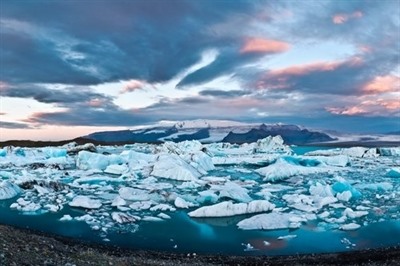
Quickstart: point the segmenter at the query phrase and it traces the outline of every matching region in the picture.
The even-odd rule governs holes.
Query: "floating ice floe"
[[[222,202],[214,205],[201,207],[187,214],[191,217],[226,217],[244,214],[256,213],[270,211],[274,209],[275,205],[265,200],[255,200],[248,203],[239,203],[235,204],[229,201]]]
[[[353,223],[348,223],[350,224],[345,224],[339,227],[339,229],[346,231],[355,230],[359,229],[361,226],[359,224]]]
[[[127,172],[129,170],[127,166],[124,164],[120,165],[116,164],[111,164],[113,165],[108,165],[104,171],[104,172],[109,174],[120,175]]]
[[[246,230],[274,230],[292,228],[297,228],[301,226],[301,222],[306,222],[307,218],[294,214],[289,213],[271,212],[272,213],[260,214],[256,215],[244,220],[240,221],[237,225],[239,229]]]
[[[88,209],[99,209],[102,205],[101,201],[96,199],[93,199],[87,196],[77,196],[73,198],[73,199],[69,204],[69,206],[74,207],[78,207]]]
[[[323,156],[345,155],[352,157],[367,158],[369,158],[378,157],[379,155],[376,148],[353,147],[350,148],[340,148],[324,150],[318,150],[306,153],[305,155],[316,156],[320,155]]]

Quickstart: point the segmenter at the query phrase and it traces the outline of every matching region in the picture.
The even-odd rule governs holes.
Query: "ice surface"
[[[225,201],[214,205],[201,207],[187,214],[191,217],[225,217],[246,214],[264,212],[273,210],[275,207],[275,205],[265,200],[255,200],[248,203],[239,203],[235,204],[230,201]]]
[[[11,198],[15,197],[21,193],[21,189],[16,185],[8,181],[1,181],[0,184],[0,200],[10,199]]]

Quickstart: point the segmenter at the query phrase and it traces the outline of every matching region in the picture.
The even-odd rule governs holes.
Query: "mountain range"
[[[171,141],[198,140],[204,143],[216,142],[243,143],[253,142],[271,135],[272,136],[281,135],[284,140],[287,144],[301,145],[333,141],[336,139],[323,132],[310,130],[296,125],[278,124],[251,124],[232,121],[216,120],[193,120],[191,121],[182,121],[178,122],[164,121],[158,124],[141,129],[131,130],[96,132],[83,137],[83,138],[101,142],[113,143],[114,142],[145,142],[154,143],[166,141]]]

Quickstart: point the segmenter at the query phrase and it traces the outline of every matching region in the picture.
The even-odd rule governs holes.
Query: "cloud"
[[[382,93],[387,92],[396,91],[400,91],[400,77],[399,77],[392,75],[387,75],[385,76],[379,76],[375,77],[372,81],[368,83],[362,88],[363,92],[370,94]]]
[[[0,121],[0,128],[11,129],[27,129],[32,127],[28,124],[24,123],[12,122]]]
[[[252,13],[256,6],[250,2],[240,0],[227,4],[223,1],[191,1],[179,0],[172,3],[160,2],[155,5],[150,1],[137,1],[133,2],[119,1],[111,5],[105,1],[76,3],[56,0],[49,2],[33,2],[21,8],[21,4],[10,1],[2,2],[2,24],[0,51],[2,63],[5,67],[0,68],[0,75],[6,82],[17,83],[56,83],[82,85],[91,85],[122,80],[145,80],[150,83],[167,81],[198,61],[204,51],[210,48],[222,48],[231,42],[239,45],[240,39],[235,40],[230,36],[214,36],[208,29],[217,23],[221,23],[241,14]],[[30,30],[25,30],[27,24]]]
[[[350,20],[354,19],[358,19],[362,17],[363,17],[363,13],[360,11],[356,11],[350,14],[345,14],[343,13],[339,14],[335,14],[332,18],[332,22],[335,24],[341,24],[345,23]]]
[[[240,51],[242,53],[279,53],[287,51],[290,47],[289,44],[281,41],[273,40],[262,38],[248,38],[245,42]]]
[[[217,90],[207,89],[206,90],[202,90],[199,94],[203,96],[209,96],[219,98],[232,98],[249,94],[251,92],[240,90],[229,90],[231,91]]]
[[[281,69],[273,70],[261,75],[254,85],[255,88],[260,89],[275,89],[295,91],[299,91],[317,93],[346,94],[354,94],[357,90],[357,84],[355,81],[356,77],[363,75],[365,69],[363,60],[358,57],[353,57],[344,61],[324,62],[320,62],[308,64],[293,66]]]
[[[8,97],[27,98],[31,98],[43,103],[54,103],[59,104],[64,106],[68,104],[87,103],[103,100],[103,102],[107,102],[112,101],[112,98],[103,94],[94,92],[87,87],[79,86],[63,88],[64,89],[51,89],[47,87],[38,85],[30,84],[21,84],[17,86],[9,86],[4,88],[0,90],[0,96]]]

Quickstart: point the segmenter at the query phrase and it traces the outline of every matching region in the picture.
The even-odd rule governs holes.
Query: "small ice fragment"
[[[278,237],[278,240],[287,240],[292,239],[297,237],[297,235],[285,235],[287,236],[282,236]]]
[[[64,216],[60,218],[60,221],[71,221],[73,218],[69,215],[68,214],[64,215]]]

